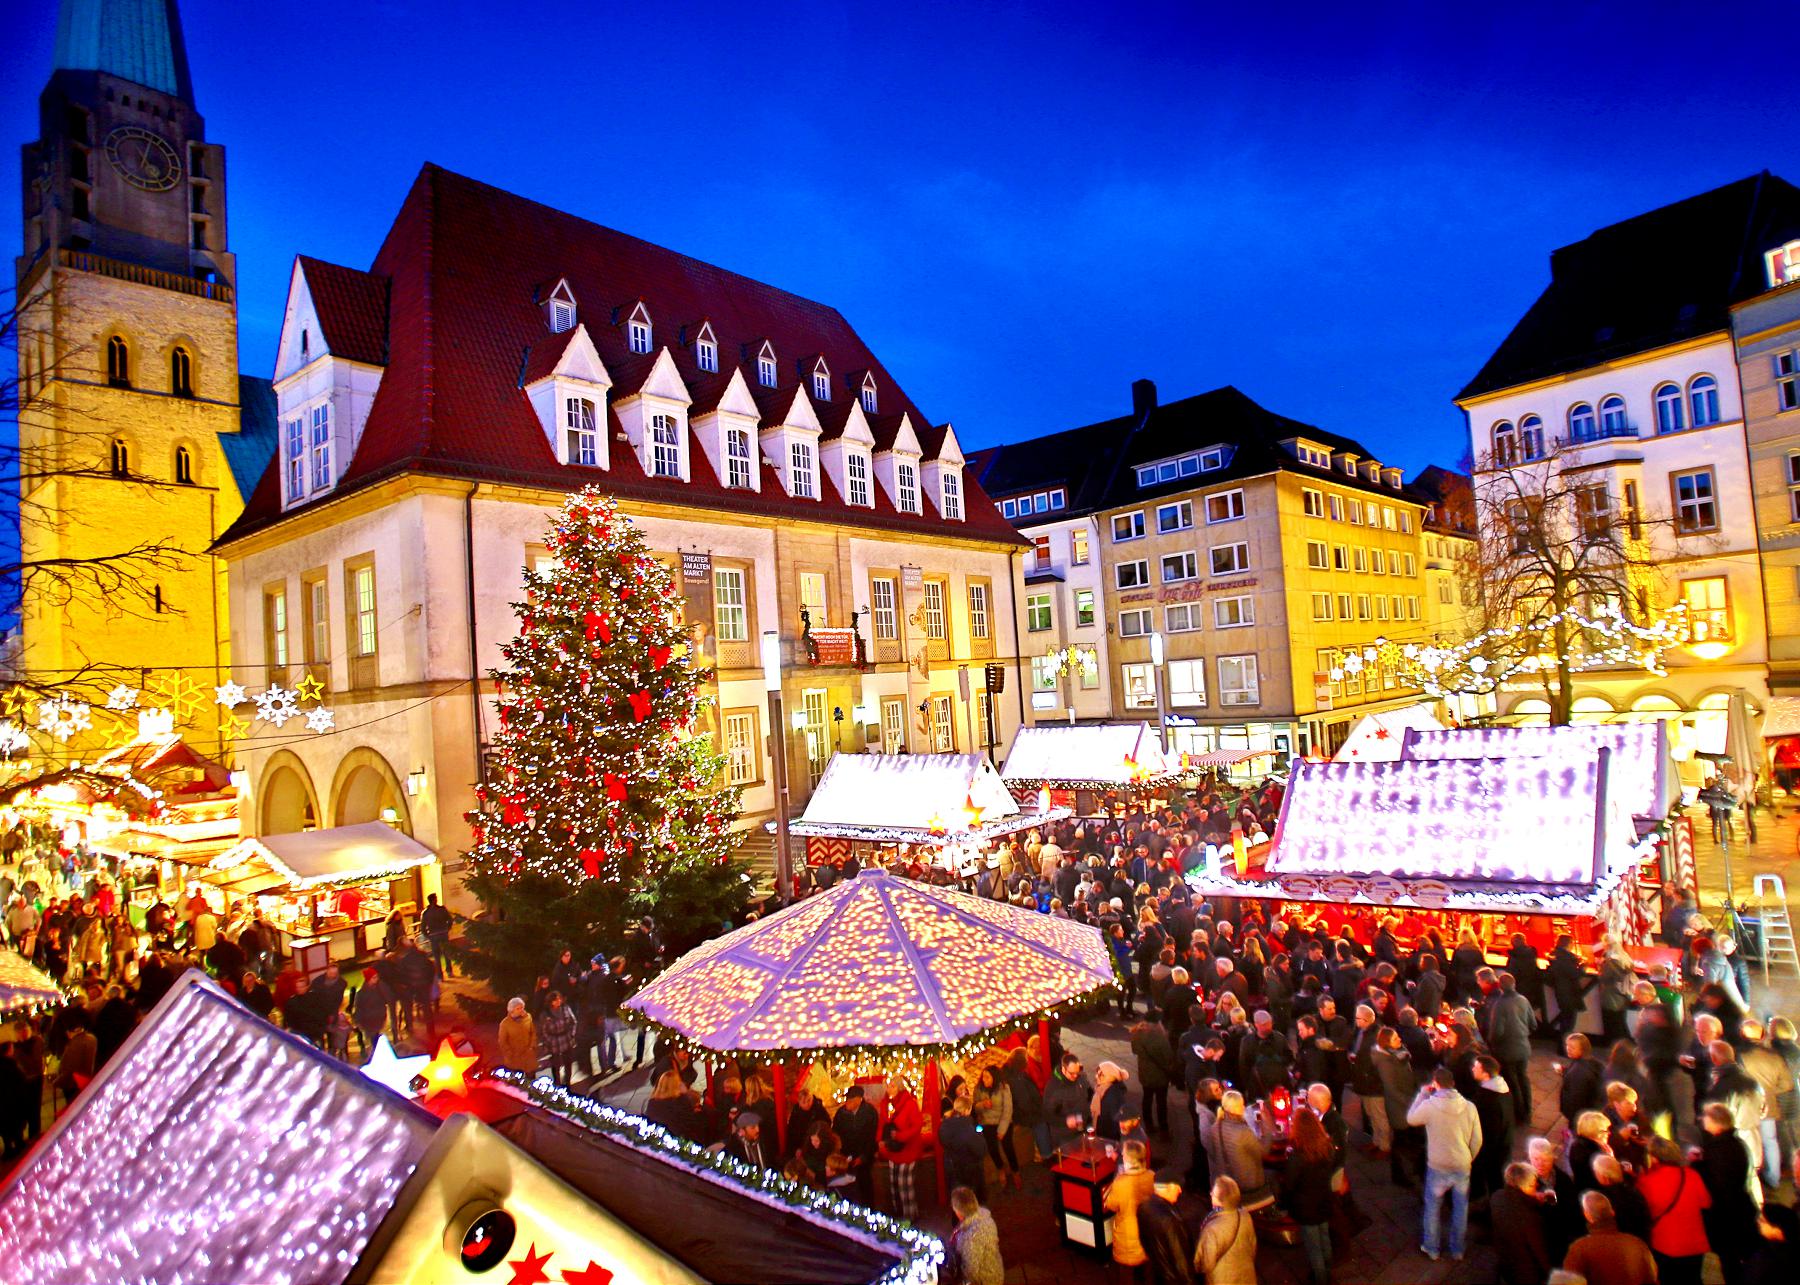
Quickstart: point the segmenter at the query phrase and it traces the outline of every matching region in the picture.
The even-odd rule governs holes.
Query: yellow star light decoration
[[[444,1092],[453,1092],[466,1096],[468,1089],[466,1078],[468,1072],[479,1060],[478,1055],[459,1055],[447,1038],[441,1041],[439,1049],[420,1073],[427,1080],[424,1096],[428,1098]]]
[[[299,703],[320,700],[325,686],[315,675],[308,673],[295,685]]]
[[[219,727],[220,737],[229,742],[236,741],[247,736],[250,729],[250,723],[232,711],[227,711],[221,716]]]
[[[14,686],[0,696],[0,714],[15,723],[27,721],[26,715],[29,696],[24,688]]]
[[[159,682],[154,689],[162,706],[174,713],[178,725],[184,726],[193,722],[203,710],[214,704],[210,689],[203,687],[183,671],[177,670]]]

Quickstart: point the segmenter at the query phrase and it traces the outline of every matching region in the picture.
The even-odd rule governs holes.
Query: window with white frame
[[[1088,564],[1090,559],[1089,534],[1085,527],[1073,529],[1070,533],[1070,555],[1071,565],[1079,566]]]
[[[588,399],[572,397],[565,399],[565,436],[566,462],[572,465],[594,467],[598,465],[598,437],[595,403]]]
[[[1327,497],[1329,517],[1331,521],[1340,522],[1344,520],[1344,508],[1342,496],[1331,495]]]
[[[1043,632],[1052,628],[1052,597],[1049,592],[1029,594],[1026,600],[1027,627],[1030,632]]]
[[[944,581],[929,579],[923,582],[923,600],[926,637],[931,640],[942,641],[947,639],[947,617]]]
[[[947,520],[959,521],[963,518],[960,474],[954,470],[945,470],[941,476],[942,515]]]
[[[628,347],[633,354],[649,354],[652,346],[652,324],[647,310],[640,304],[634,311],[628,321]]]
[[[1303,488],[1303,507],[1305,515],[1311,517],[1325,517],[1325,497],[1323,492],[1310,488]]]
[[[1310,539],[1307,543],[1307,564],[1310,568],[1322,570],[1329,568],[1329,550],[1326,542]]]
[[[1038,571],[1048,571],[1053,565],[1052,541],[1048,533],[1032,537],[1034,548],[1034,569]]]
[[[654,414],[650,418],[651,474],[658,477],[680,477],[680,437],[678,423],[672,415]]]
[[[1312,620],[1317,621],[1330,621],[1332,617],[1332,595],[1325,592],[1311,593]]]
[[[1148,636],[1154,629],[1153,613],[1148,607],[1121,611],[1119,615],[1119,632],[1121,637],[1127,638]]]
[[[1697,428],[1718,424],[1721,418],[1718,381],[1710,375],[1699,375],[1690,381],[1688,387],[1689,408],[1693,426]]]
[[[1629,431],[1629,423],[1625,400],[1619,395],[1609,395],[1601,400],[1599,405],[1601,434],[1606,437],[1625,436]]]
[[[375,567],[370,562],[354,567],[350,575],[353,655],[360,657],[370,657],[376,655],[377,639],[377,616],[375,578]]]
[[[825,364],[822,360],[815,364],[812,374],[812,390],[815,399],[819,401],[831,401],[830,374]]]
[[[748,640],[748,616],[745,583],[745,572],[740,568],[714,568],[714,602],[716,635],[719,642],[743,642]]]
[[[1786,475],[1790,506],[1790,521],[1800,522],[1800,454],[1789,454],[1786,458]]]
[[[816,485],[813,448],[810,442],[797,440],[790,444],[791,493],[798,498],[816,498],[817,492]]]
[[[1683,394],[1680,386],[1674,383],[1664,383],[1656,388],[1653,394],[1653,404],[1655,411],[1658,434],[1680,432],[1685,426]]]
[[[989,639],[988,586],[982,583],[970,583],[967,588],[969,608],[969,625],[971,638],[978,640]]]
[[[1794,240],[1766,252],[1765,257],[1768,285],[1772,289],[1796,280],[1800,280],[1800,240]]]
[[[1204,472],[1214,471],[1224,467],[1228,455],[1223,447],[1212,447],[1199,453],[1198,461],[1199,471]]]
[[[1352,596],[1347,593],[1340,593],[1336,595],[1337,619],[1347,621],[1352,619]]]
[[[553,333],[562,333],[574,328],[577,313],[575,303],[570,299],[557,294],[550,299],[548,309],[550,328]]]
[[[1191,632],[1202,628],[1200,604],[1194,603],[1177,603],[1165,606],[1165,631],[1171,633]]]
[[[1014,500],[1009,498],[1001,501],[1000,504],[1002,515],[1007,518],[1014,518],[1017,514]]]
[[[1249,569],[1248,543],[1239,542],[1231,544],[1210,547],[1209,554],[1210,573],[1214,576],[1236,575]]]
[[[1541,417],[1535,414],[1529,414],[1522,417],[1519,423],[1520,435],[1520,446],[1522,458],[1527,461],[1534,461],[1542,457],[1544,450],[1543,423]]]
[[[723,732],[728,784],[735,786],[747,785],[758,779],[758,754],[755,711],[746,710],[726,713],[723,720]]]
[[[1048,656],[1033,656],[1031,660],[1032,688],[1034,692],[1055,692],[1058,688],[1059,675],[1055,658]]]
[[[1144,537],[1145,532],[1144,514],[1140,511],[1115,515],[1112,519],[1112,539],[1116,543]]]
[[[1392,506],[1382,505],[1382,523],[1385,529],[1392,531],[1397,528],[1397,512]]]
[[[1156,511],[1158,532],[1165,534],[1191,528],[1193,524],[1192,505],[1190,500],[1158,506]]]
[[[895,467],[897,506],[900,511],[913,514],[919,513],[919,493],[916,467],[911,462],[897,461]]]
[[[1256,656],[1252,655],[1224,656],[1218,658],[1220,704],[1226,706],[1259,704],[1260,699]]]
[[[300,499],[305,495],[305,455],[306,437],[304,420],[300,418],[287,420],[284,426],[284,440],[285,470],[288,498],[290,502]]]
[[[863,410],[867,413],[872,414],[878,413],[878,390],[872,375],[866,375],[860,389],[860,398]]]
[[[739,427],[726,428],[724,440],[727,468],[727,485],[732,488],[749,489],[753,482],[753,463],[749,430]]]
[[[931,715],[934,753],[954,753],[956,749],[953,710],[953,697],[948,694],[939,694],[931,697]]]
[[[800,607],[806,615],[808,625],[812,628],[820,628],[829,626],[829,605],[827,595],[827,578],[825,573],[816,571],[799,571],[797,577]]]
[[[1254,624],[1254,601],[1252,597],[1244,595],[1214,599],[1215,627],[1221,629],[1250,626]]]
[[[1131,663],[1121,666],[1121,672],[1125,706],[1130,709],[1155,709],[1157,704],[1155,669],[1153,665],[1145,663]]]
[[[1372,617],[1372,605],[1371,596],[1367,594],[1359,594],[1356,598],[1356,620],[1361,621],[1369,621]]]
[[[1096,619],[1096,595],[1093,589],[1079,588],[1074,591],[1075,624],[1079,627],[1094,626]]]
[[[904,701],[897,699],[882,702],[882,746],[884,751],[891,754],[900,752],[905,746],[905,732],[906,706]]]
[[[1148,564],[1147,560],[1140,559],[1121,563],[1115,565],[1115,587],[1121,590],[1147,587],[1149,585]]]
[[[1371,572],[1377,575],[1385,575],[1387,571],[1387,559],[1385,550],[1378,547],[1370,547]]]
[[[1353,550],[1353,560],[1354,570],[1359,573],[1368,573],[1369,567],[1368,547],[1358,545]]]
[[[1050,491],[1048,497],[1050,510],[1062,510],[1066,505],[1066,491],[1060,487]]]
[[[1197,556],[1192,550],[1162,556],[1160,572],[1164,584],[1195,579],[1198,575]]]
[[[1167,665],[1167,679],[1170,705],[1174,707],[1204,707],[1206,703],[1206,663],[1204,659],[1171,660]]]
[[[890,577],[878,576],[871,579],[871,602],[873,621],[873,632],[875,639],[883,641],[897,640],[897,588],[895,580]]]
[[[774,387],[777,382],[777,361],[772,348],[765,343],[759,352],[757,360],[758,381],[761,386]]]
[[[869,507],[872,503],[868,457],[859,451],[851,450],[845,456],[846,478],[846,501],[854,506]]]
[[[1295,448],[1297,457],[1300,462],[1316,467],[1330,469],[1330,452],[1326,450],[1303,443],[1298,443]]]
[[[311,435],[310,440],[311,462],[311,489],[315,492],[328,489],[333,483],[332,470],[331,415],[329,403],[322,403],[311,408]]]
[[[1401,510],[1399,514],[1400,531],[1405,534],[1411,534],[1413,529],[1413,518],[1411,512],[1407,510]]]
[[[1244,518],[1244,494],[1242,490],[1233,490],[1207,496],[1205,500],[1206,519],[1209,524],[1219,523]]]
[[[1725,577],[1707,577],[1681,581],[1681,601],[1686,610],[1685,642],[1732,642],[1733,633],[1727,583]]]
[[[1350,568],[1350,550],[1347,544],[1335,544],[1332,549],[1332,569],[1339,572],[1348,572]]]
[[[1454,589],[1449,579],[1441,579],[1437,585],[1437,595],[1440,605],[1454,605]]]
[[[1407,620],[1418,620],[1420,615],[1420,598],[1416,595],[1408,595],[1406,599],[1407,615]]]
[[[1378,621],[1385,621],[1389,619],[1388,607],[1390,602],[1386,595],[1375,595],[1374,604],[1376,611],[1376,617]]]
[[[1783,411],[1800,409],[1800,348],[1773,355],[1773,364],[1778,410]]]
[[[1351,525],[1364,525],[1364,511],[1363,502],[1357,498],[1349,498],[1348,503],[1348,519]]]
[[[1417,575],[1417,566],[1416,555],[1410,552],[1403,553],[1404,563],[1404,574],[1409,577],[1413,577]]]
[[[1716,530],[1719,526],[1713,473],[1710,468],[1671,475],[1671,484],[1675,502],[1677,534],[1695,534]]]
[[[696,343],[696,358],[698,366],[702,371],[716,373],[718,369],[718,347],[708,328],[701,333]]]
[[[828,693],[823,689],[810,689],[802,691],[802,726],[808,763],[809,784],[815,787],[823,774],[831,756],[831,747],[828,722],[829,702]]]

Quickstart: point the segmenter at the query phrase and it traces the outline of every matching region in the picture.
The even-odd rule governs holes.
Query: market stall
[[[1671,750],[1667,725],[1660,721],[1633,723],[1471,728],[1409,729],[1404,735],[1401,758],[1416,760],[1467,759],[1537,759],[1561,766],[1589,762],[1602,747],[1610,752],[1614,795],[1637,819],[1650,825],[1664,821],[1681,803],[1681,785]]]
[[[1166,757],[1159,735],[1148,723],[1023,727],[1016,733],[1000,775],[1015,796],[1026,800],[1047,790],[1051,805],[1069,807],[1076,816],[1091,817],[1107,815],[1120,797],[1141,797],[1174,783],[1181,775],[1178,766]]]
[[[1409,731],[1434,732],[1447,730],[1447,726],[1437,715],[1437,702],[1422,702],[1368,714],[1354,724],[1333,759],[1341,762],[1352,761],[1373,762],[1398,760],[1401,756],[1406,735]]]
[[[683,1142],[647,1120],[540,1087],[456,1085],[425,1107],[258,1018],[199,973],[189,971],[170,991],[0,1188],[0,1235],[9,1279],[41,1281],[232,1281],[276,1285],[342,1285],[350,1281],[410,1285],[490,1279],[597,1285],[686,1285],[690,1283],[934,1285],[945,1251],[935,1237]]]
[[[0,949],[0,1022],[12,1021],[58,1007],[66,1002],[65,994],[53,978],[13,950]]]
[[[853,859],[858,864],[936,867],[965,878],[999,859],[994,850],[995,841],[1070,814],[1067,807],[1022,806],[986,758],[977,754],[891,755],[838,753],[832,757],[800,820],[790,824],[790,833],[806,838],[809,866]]]
[[[353,959],[381,951],[387,918],[395,911],[415,920],[429,893],[439,891],[436,856],[429,848],[381,821],[244,840],[212,858],[196,888],[220,913],[228,902],[253,897],[260,913],[279,933],[282,952],[296,956],[308,972],[330,961]]]

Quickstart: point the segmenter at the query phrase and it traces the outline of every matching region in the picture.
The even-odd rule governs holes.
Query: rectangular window
[[[1382,524],[1384,528],[1391,531],[1397,528],[1397,516],[1396,511],[1392,506],[1382,505]]]
[[[1356,597],[1356,619],[1360,621],[1369,621],[1372,617],[1372,608],[1371,595],[1361,594]]]
[[[1350,551],[1348,545],[1338,544],[1333,546],[1332,555],[1332,566],[1334,571],[1345,572],[1350,571]]]
[[[1370,568],[1373,574],[1380,575],[1385,575],[1387,571],[1387,564],[1386,551],[1378,547],[1370,547]]]
[[[891,754],[901,752],[905,747],[906,706],[904,700],[892,699],[882,702],[882,747],[885,752]]]
[[[1049,492],[1049,502],[1051,510],[1062,510],[1066,505],[1066,493],[1064,489],[1058,488]]]
[[[941,694],[931,697],[931,709],[934,753],[954,753],[956,750],[952,695]]]
[[[376,653],[377,639],[375,568],[371,563],[354,567],[351,574],[354,656],[371,657]]]
[[[1591,542],[1606,539],[1611,529],[1610,498],[1605,485],[1590,485],[1578,487],[1575,494],[1578,523],[1583,537]]]
[[[658,414],[651,416],[650,424],[651,438],[651,474],[658,477],[680,477],[680,441],[678,424],[673,416]]]
[[[1325,517],[1325,498],[1323,492],[1310,488],[1303,488],[1303,506],[1305,515],[1311,517]]]
[[[1154,666],[1146,663],[1124,664],[1121,668],[1125,707],[1129,709],[1153,709],[1157,707],[1156,683]]]
[[[1167,678],[1170,704],[1175,707],[1204,707],[1206,703],[1206,663],[1203,659],[1171,660],[1167,665]]]
[[[1240,490],[1233,490],[1208,496],[1205,501],[1207,523],[1214,524],[1244,518],[1244,493]]]
[[[1162,505],[1157,508],[1157,526],[1159,533],[1169,533],[1193,527],[1192,504],[1190,500]]]
[[[1152,611],[1146,608],[1121,611],[1119,618],[1119,635],[1126,638],[1147,636],[1154,630]]]
[[[727,462],[727,486],[739,489],[750,489],[753,483],[753,467],[749,432],[744,428],[728,428],[725,432],[725,450]],[[849,465],[851,472],[851,493],[855,494],[855,475],[859,459],[857,455],[851,455]],[[867,504],[866,462],[863,466],[864,499],[860,503]]]
[[[831,756],[828,716],[828,693],[822,689],[810,689],[802,691],[802,719],[808,765],[809,784],[815,787],[823,774]]]
[[[1332,617],[1332,595],[1328,593],[1313,593],[1311,597],[1312,617],[1313,621],[1330,621]]]
[[[799,571],[797,579],[800,605],[810,628],[829,627],[829,617],[826,576],[823,572]]]
[[[1080,588],[1074,591],[1075,615],[1075,623],[1077,627],[1093,626],[1096,619],[1095,590]]]
[[[1438,601],[1443,605],[1454,605],[1454,593],[1452,583],[1447,579],[1442,579],[1437,586],[1437,593]]]
[[[1035,560],[1035,570],[1040,571],[1050,570],[1052,566],[1051,536],[1047,535],[1040,535],[1033,537]]]
[[[774,357],[769,355],[761,355],[758,359],[758,371],[759,383],[766,387],[775,387],[777,380],[777,365]]]
[[[873,620],[873,631],[875,639],[883,641],[897,640],[897,588],[895,580],[889,577],[872,577],[871,582],[871,600]]]
[[[799,498],[816,498],[813,449],[809,442],[796,441],[790,444],[790,458],[792,494]]]
[[[1626,481],[1623,485],[1623,494],[1625,517],[1629,536],[1633,541],[1642,539],[1642,525],[1638,486],[1635,481]]]
[[[1406,600],[1407,620],[1418,620],[1420,616],[1420,598],[1416,595],[1407,595]]]
[[[1146,587],[1149,583],[1147,559],[1120,563],[1115,566],[1115,586],[1121,590]]]
[[[1403,555],[1404,561],[1404,574],[1409,577],[1415,577],[1417,574],[1417,564],[1416,557],[1412,552],[1408,552]]]
[[[1166,555],[1161,558],[1161,576],[1164,584],[1195,579],[1198,575],[1196,554],[1191,550],[1181,553]]]
[[[1253,598],[1246,596],[1234,596],[1214,600],[1215,627],[1222,629],[1247,626],[1254,624]]]
[[[1800,454],[1791,454],[1786,457],[1786,476],[1790,505],[1790,521],[1800,522]]]
[[[1039,632],[1049,630],[1052,626],[1052,599],[1049,593],[1029,594],[1026,601],[1027,611],[1027,627],[1030,632]]]
[[[1329,568],[1329,550],[1325,542],[1310,539],[1307,543],[1307,564],[1310,568],[1322,570]]]
[[[1015,505],[1015,501],[1011,499],[1006,499],[1000,502],[1001,511],[1003,516],[1010,519],[1017,515]]]
[[[754,708],[740,711],[728,711],[723,717],[723,734],[728,784],[735,786],[748,785],[758,780],[761,756],[758,748],[757,718]]]
[[[287,599],[285,587],[264,590],[265,663],[268,668],[270,684],[285,681],[289,657]]]
[[[1402,510],[1399,515],[1400,529],[1402,533],[1410,534],[1413,529],[1413,517],[1409,510]]]
[[[1054,659],[1048,656],[1034,656],[1031,661],[1032,685],[1034,692],[1052,692],[1057,690],[1059,679]]]
[[[1168,604],[1165,608],[1165,631],[1171,633],[1191,632],[1200,629],[1202,625],[1200,605],[1195,603]]]
[[[989,638],[988,594],[988,585],[979,583],[970,583],[967,589],[968,594],[970,635],[972,640],[984,640]]]
[[[598,442],[594,403],[588,399],[568,398],[565,403],[566,463],[591,467],[598,465]]]
[[[1368,550],[1366,546],[1356,546],[1353,551],[1353,563],[1355,571],[1359,573],[1368,573],[1369,567]]]
[[[947,616],[945,602],[945,583],[940,580],[926,580],[923,584],[923,593],[926,633],[927,638],[934,641],[943,641],[947,639]]]
[[[716,373],[718,368],[717,353],[717,344],[710,340],[702,339],[697,342],[697,364],[702,371]]]
[[[1260,702],[1257,663],[1255,655],[1223,656],[1218,659],[1220,701],[1224,706],[1254,705]]]
[[[1352,595],[1345,593],[1336,594],[1337,618],[1341,620],[1347,621],[1352,619]]]
[[[996,733],[993,704],[996,698],[985,690],[978,690],[973,693],[976,718],[977,746],[971,748],[991,748],[995,745]]]
[[[746,642],[749,636],[745,573],[741,568],[716,568],[714,572],[714,601],[716,637],[718,642]]]
[[[1732,642],[1733,634],[1727,582],[1723,576],[1682,581],[1682,604],[1686,610],[1685,641],[1691,643]]]
[[[324,572],[302,579],[302,601],[305,635],[305,661],[309,672],[314,674],[322,681],[328,681],[330,652],[328,590]]]
[[[305,493],[305,426],[302,419],[296,418],[286,422],[284,430],[285,436],[285,463],[288,499],[292,502],[303,497]]]
[[[1088,564],[1090,558],[1089,535],[1085,527],[1070,531],[1071,565],[1079,566]]]
[[[1333,521],[1340,522],[1344,520],[1344,506],[1342,497],[1332,494],[1328,499],[1329,518]]]
[[[629,343],[630,351],[635,354],[646,354],[650,351],[651,341],[651,329],[648,323],[634,319],[628,322]]]
[[[331,420],[329,403],[323,403],[311,409],[311,490],[317,492],[328,488],[332,485],[331,442]]]
[[[1233,575],[1247,571],[1249,566],[1247,543],[1239,543],[1212,547],[1209,551],[1210,573],[1215,576]]]
[[[1388,607],[1389,599],[1384,595],[1374,595],[1374,605],[1376,609],[1376,618],[1380,621],[1385,621],[1389,619]]]
[[[1348,504],[1349,522],[1353,525],[1364,525],[1364,513],[1363,502],[1357,498],[1350,498]]]
[[[941,493],[943,517],[947,520],[963,520],[960,474],[953,471],[945,471],[941,477]]]
[[[1675,503],[1677,533],[1685,535],[1713,531],[1719,529],[1713,473],[1709,468],[1670,476]]]
[[[1145,533],[1144,515],[1141,511],[1132,513],[1115,515],[1112,519],[1112,538],[1115,543],[1141,538]]]
[[[895,468],[897,507],[903,512],[914,514],[919,513],[919,499],[916,467],[908,462],[897,462]]]
[[[1800,350],[1792,350],[1773,356],[1774,371],[1778,411],[1800,409]]]

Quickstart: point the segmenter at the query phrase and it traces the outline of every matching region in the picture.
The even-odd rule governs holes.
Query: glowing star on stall
[[[139,689],[120,683],[109,692],[105,706],[108,711],[125,712],[137,707],[139,694]]]
[[[298,703],[320,700],[324,689],[324,683],[315,675],[308,672],[297,684],[295,689]]]
[[[478,1055],[472,1054],[462,1055],[457,1053],[448,1038],[442,1040],[436,1054],[429,1058],[422,1072],[426,1082],[424,1096],[428,1098],[444,1092],[451,1092],[467,1096],[467,1073],[479,1060]]]
[[[327,707],[320,705],[308,712],[305,716],[305,721],[308,728],[315,733],[322,734],[333,731],[335,718],[334,711]]]
[[[294,690],[275,684],[254,698],[258,717],[278,728],[290,719],[300,716],[297,694]]]
[[[544,1267],[552,1257],[553,1251],[538,1255],[535,1243],[531,1243],[526,1255],[522,1260],[508,1260],[508,1266],[512,1269],[513,1275],[508,1285],[544,1285],[551,1280]]]
[[[215,703],[227,709],[234,709],[245,701],[248,695],[246,688],[241,684],[234,681],[228,681],[215,687]]]
[[[433,1058],[425,1054],[400,1057],[396,1055],[387,1036],[381,1035],[377,1039],[368,1061],[361,1068],[362,1074],[407,1098],[413,1097],[412,1081],[425,1073]]]

